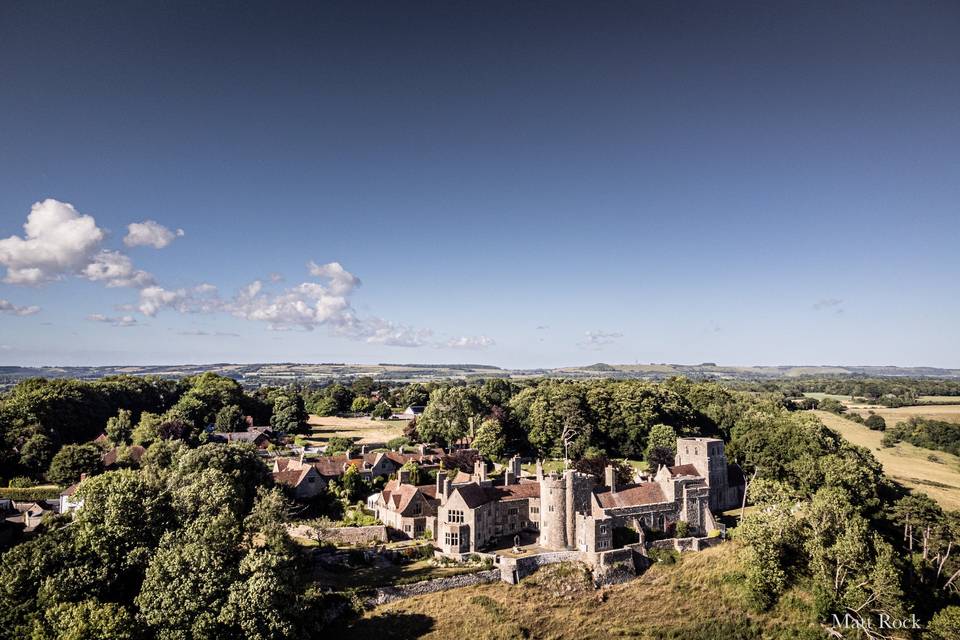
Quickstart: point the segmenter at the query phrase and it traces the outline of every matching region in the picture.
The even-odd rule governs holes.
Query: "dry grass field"
[[[773,610],[760,615],[748,610],[742,590],[743,579],[734,542],[702,552],[687,554],[675,565],[655,565],[642,576],[631,582],[596,590],[580,565],[554,565],[546,567],[516,585],[493,583],[420,596],[377,607],[335,637],[454,639],[488,640],[520,638],[581,640],[619,638],[696,638],[789,639],[818,637],[819,627],[809,622],[809,598],[797,589],[789,591]]]
[[[920,448],[902,442],[891,448],[881,448],[882,432],[873,431],[864,426],[828,412],[814,411],[816,415],[829,427],[854,444],[868,448],[882,465],[887,476],[907,488],[925,492],[947,509],[960,509],[960,458],[944,452]],[[888,418],[888,425],[893,426]],[[919,407],[908,407],[915,410]]]
[[[850,405],[850,410],[858,413],[865,417],[869,415],[870,411],[883,417],[889,427],[893,427],[896,423],[905,421],[914,416],[920,416],[926,418],[956,423],[960,423],[960,404],[945,404],[943,405],[923,405],[893,408],[877,407],[862,407],[858,405]]]
[[[330,437],[346,437],[351,438],[362,444],[384,443],[393,438],[403,435],[403,430],[408,421],[403,420],[376,420],[365,417],[350,418],[333,416],[321,416],[311,415],[308,422],[311,427],[311,435],[308,440],[320,444],[325,443]]]

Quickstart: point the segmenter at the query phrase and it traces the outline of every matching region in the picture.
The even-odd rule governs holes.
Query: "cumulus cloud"
[[[596,331],[586,331],[584,340],[578,344],[583,347],[588,348],[598,349],[603,346],[611,344],[623,337],[623,334],[618,332]]]
[[[226,337],[240,337],[240,334],[229,332],[222,332],[218,331],[210,332],[203,330],[187,330],[176,332],[182,336],[203,336]]]
[[[60,279],[66,274],[79,272],[92,262],[104,235],[92,216],[80,214],[71,204],[50,199],[33,204],[24,226],[24,237],[13,236],[0,240],[0,263],[6,268],[5,283],[35,285]]]
[[[125,327],[136,326],[139,322],[132,316],[128,315],[113,317],[107,316],[103,314],[91,314],[87,316],[87,320],[108,324],[119,327]]]
[[[132,287],[141,289],[154,284],[155,280],[151,274],[134,268],[132,261],[129,257],[116,251],[104,250],[95,255],[93,259],[82,271],[82,275],[91,281],[102,282],[108,287]]]
[[[182,229],[171,230],[155,221],[150,220],[128,224],[128,232],[123,241],[127,247],[144,246],[151,246],[157,249],[161,249],[169,245],[177,238],[186,235]]]
[[[493,346],[496,342],[491,338],[484,335],[478,336],[462,336],[450,339],[440,345],[447,348],[471,350],[481,350]]]
[[[39,306],[32,305],[30,306],[19,306],[12,303],[5,299],[0,299],[0,313],[10,314],[18,316],[28,316],[36,314],[41,310]]]
[[[137,309],[145,315],[153,317],[162,309],[169,309],[182,313],[209,313],[224,309],[224,304],[218,294],[215,286],[208,284],[202,284],[191,288],[168,289],[157,285],[148,286],[140,290]]]

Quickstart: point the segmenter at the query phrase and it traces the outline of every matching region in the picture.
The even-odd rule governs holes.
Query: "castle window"
[[[605,524],[601,524],[599,528],[599,533],[604,536],[607,532],[607,525]]]
[[[464,515],[462,510],[448,510],[448,523],[464,523]]]
[[[518,508],[512,508],[508,510],[508,515],[517,515],[518,513]]]
[[[554,505],[549,505],[548,510],[550,513],[554,512]]]
[[[456,547],[459,548],[459,532],[447,532],[445,535],[445,542],[446,546]]]
[[[602,540],[598,542],[597,547],[599,549],[603,549],[607,548],[608,544],[606,540]]]
[[[413,507],[413,514],[416,515],[420,515],[422,512],[422,506],[420,503],[416,503]]]
[[[533,506],[532,505],[529,509],[530,514],[533,515],[538,515],[539,513],[539,507]]]

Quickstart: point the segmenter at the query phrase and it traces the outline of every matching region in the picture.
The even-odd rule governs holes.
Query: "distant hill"
[[[176,378],[212,371],[236,379],[248,387],[299,382],[324,381],[368,376],[378,379],[410,382],[449,379],[557,377],[570,378],[663,379],[679,375],[695,378],[750,380],[793,378],[805,376],[921,377],[960,378],[960,370],[929,367],[799,365],[767,366],[728,366],[706,363],[690,365],[661,363],[616,365],[604,363],[548,369],[509,370],[490,365],[464,364],[395,364],[383,363],[374,365],[339,363],[266,363],[246,364],[217,363],[207,364],[108,366],[86,367],[30,367],[0,366],[0,389],[30,377],[95,379],[111,375],[153,375]]]

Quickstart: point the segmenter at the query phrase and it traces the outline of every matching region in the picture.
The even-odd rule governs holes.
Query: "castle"
[[[667,531],[681,521],[687,523],[691,535],[703,535],[718,528],[712,512],[739,506],[743,493],[743,477],[738,468],[727,464],[722,440],[710,438],[679,438],[675,466],[661,466],[651,479],[619,486],[613,467],[607,467],[602,487],[589,475],[570,470],[546,475],[538,461],[535,478],[523,478],[518,457],[510,459],[499,482],[488,478],[485,464],[478,460],[472,475],[460,473],[452,482],[445,474],[438,474],[436,484],[416,486],[409,483],[405,472],[389,482],[373,504],[378,519],[409,538],[429,535],[443,554],[454,558],[496,547],[523,532],[537,534],[537,547],[545,551],[560,550],[600,553],[614,548],[613,532],[620,527],[638,531]]]

